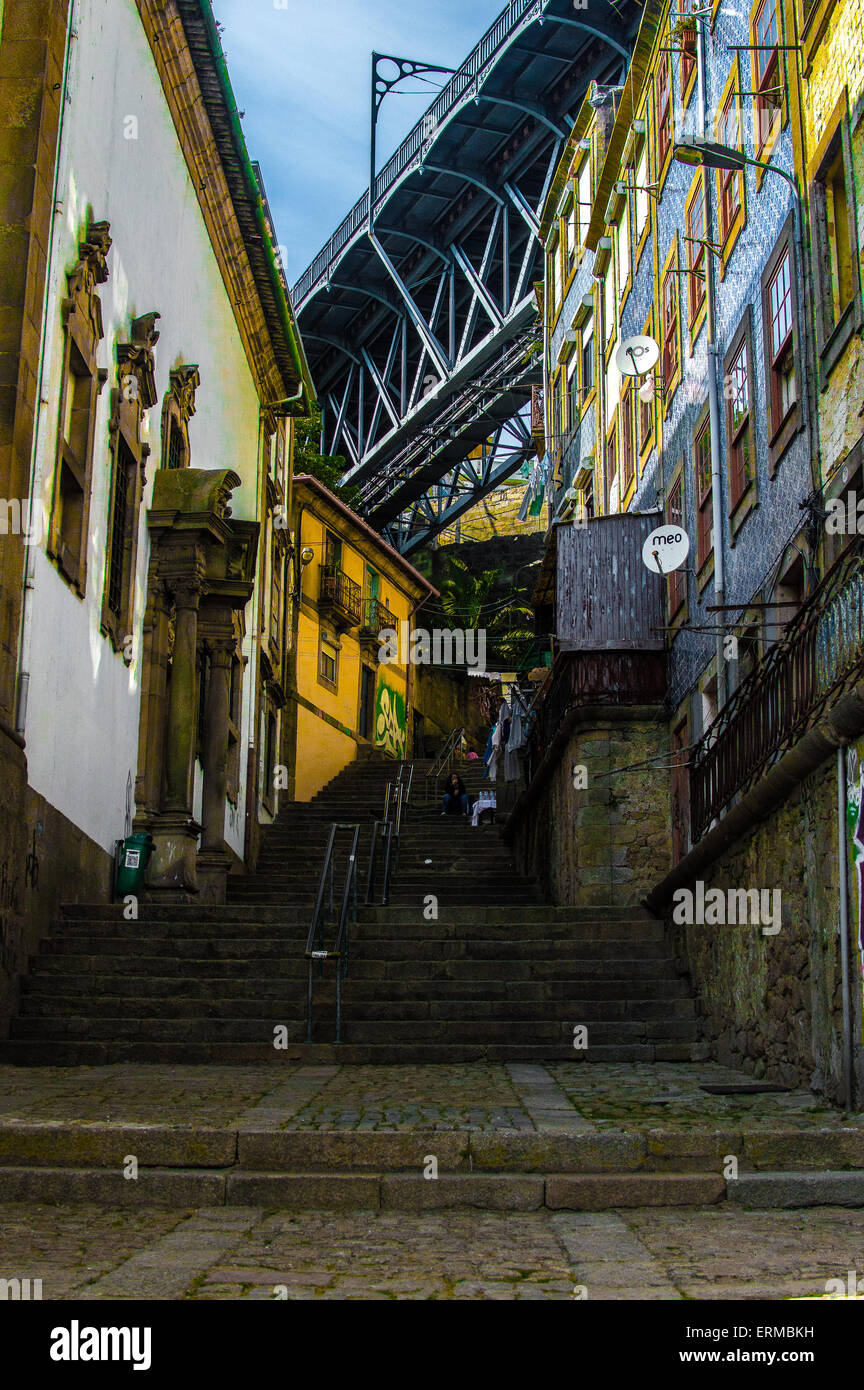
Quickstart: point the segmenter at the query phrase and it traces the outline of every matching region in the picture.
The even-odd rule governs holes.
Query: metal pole
[[[377,92],[376,88],[378,53],[372,52],[371,89],[370,132],[370,167],[368,228],[371,236],[374,224],[374,207],[376,170],[377,104]]]
[[[848,858],[846,818],[847,790],[846,763],[846,750],[844,746],[837,749],[838,817],[838,864],[839,882],[842,1012],[843,1044],[843,1075],[844,1103],[847,1114],[852,1110],[852,1028],[850,996],[849,921]]]

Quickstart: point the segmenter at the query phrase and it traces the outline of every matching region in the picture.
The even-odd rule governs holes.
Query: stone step
[[[692,999],[570,1000],[539,1001],[487,1000],[395,1000],[372,1001],[356,999],[349,980],[343,986],[343,1018],[346,1023],[410,1023],[418,1021],[489,1021],[494,1023],[567,1021],[587,1024],[667,1020],[673,1022],[696,1018]],[[176,989],[176,982],[165,981],[169,987],[160,993],[140,994],[128,991],[107,992],[88,997],[60,992],[22,994],[18,1017],[33,1020],[121,1018],[142,1019],[260,1019],[265,1001],[253,992],[240,997],[233,991],[192,997]],[[266,1011],[287,1018],[305,1016],[306,986],[301,980],[294,989],[285,988],[266,996]],[[334,1000],[317,998],[316,1009],[322,1015],[332,1016]]]
[[[502,961],[561,962],[618,960],[622,955],[635,962],[668,958],[667,948],[663,940],[607,942],[592,940],[545,940],[464,938],[450,937],[407,941],[400,937],[380,939],[353,934],[350,953],[355,962]],[[139,939],[111,935],[56,937],[41,942],[40,959],[61,955],[134,956],[141,959],[173,957],[177,959],[262,961],[302,958],[302,946],[297,937],[278,936],[271,933],[265,936],[195,937],[180,936]]]
[[[353,929],[354,941],[488,940],[493,941],[523,940],[528,943],[595,941],[612,944],[633,941],[663,941],[664,935],[662,923],[652,921],[633,923],[624,920],[612,923],[581,922],[515,923],[425,921],[421,909],[400,923],[362,919]],[[92,919],[64,920],[58,923],[53,938],[79,941],[88,937],[112,938],[139,941],[149,937],[221,940],[227,937],[272,938],[305,945],[312,913],[277,931],[278,923],[232,919],[225,922],[151,922],[143,917],[137,922]]]
[[[126,1181],[122,1172],[95,1168],[10,1168],[0,1169],[0,1201],[63,1204],[96,1204],[114,1207],[202,1207],[225,1206],[335,1210],[341,1209],[418,1211],[462,1207],[504,1212],[537,1210],[545,1206],[553,1210],[603,1211],[631,1207],[705,1206],[722,1200],[726,1189],[721,1175],[698,1173],[583,1175],[452,1174],[427,1182],[421,1171],[413,1174],[271,1173],[234,1168],[224,1172],[206,1170],[139,1168],[137,1182]]]
[[[656,924],[657,920],[639,906],[601,907],[560,907],[552,905],[534,903],[511,907],[481,908],[440,907],[438,923],[512,922],[516,923],[575,922],[613,922],[621,920]],[[306,909],[289,905],[263,905],[252,910],[242,905],[156,904],[142,899],[140,921],[166,922],[277,921],[307,921]],[[122,904],[77,904],[64,906],[60,922],[78,922],[124,921]],[[368,907],[360,905],[360,920],[407,923],[416,922],[416,914],[400,907]]]
[[[578,1053],[571,1046],[542,1044],[483,1044],[397,1043],[355,1045],[324,1043],[290,1043],[286,1049],[277,1051],[271,1044],[208,1041],[203,1043],[130,1041],[27,1041],[14,1039],[0,1043],[0,1063],[27,1066],[74,1067],[137,1063],[149,1063],[227,1066],[247,1064],[282,1064],[296,1060],[308,1065],[451,1065],[475,1062],[529,1062],[636,1063],[705,1061],[708,1049],[703,1042],[652,1042],[594,1046]]]
[[[556,979],[543,981],[387,980],[385,993],[379,980],[359,981],[351,974],[343,986],[355,1005],[382,1003],[382,1007],[400,1007],[403,1001],[442,1001],[530,1003],[541,1009],[551,1002],[566,1004],[624,1004],[630,1001],[662,1005],[693,1004],[684,979],[637,980],[613,979],[569,981]],[[224,976],[186,976],[151,974],[103,974],[37,973],[22,979],[22,1002],[32,998],[57,1011],[61,997],[79,1005],[82,998],[97,1000],[110,996],[140,999],[178,997],[191,1001],[217,999],[280,999],[296,989],[306,992],[306,972],[298,973],[296,979]],[[336,991],[331,977],[315,983],[315,997],[332,1003]]]
[[[180,958],[156,954],[152,956],[113,954],[84,955],[70,952],[39,955],[34,959],[33,969],[44,976],[60,974],[88,975],[133,974],[253,978],[261,978],[261,962],[243,957],[221,959],[196,957]],[[421,975],[416,960],[365,960],[352,958],[350,969],[352,981],[413,981],[420,990],[427,981],[523,981],[526,973],[525,960],[495,959],[484,962],[465,958],[427,963]],[[681,978],[675,962],[670,958],[639,960],[622,957],[612,961],[579,959],[531,962],[531,975],[536,980],[572,981],[576,983],[593,979],[674,980]],[[305,977],[308,968],[306,958],[291,957],[267,959],[267,977]]]

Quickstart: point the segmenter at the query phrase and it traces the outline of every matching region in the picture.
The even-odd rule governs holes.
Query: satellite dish
[[[663,525],[653,530],[643,544],[642,555],[643,562],[650,571],[661,574],[667,574],[681,567],[687,558],[690,548],[689,536],[681,526],[671,525]]]
[[[615,363],[621,375],[633,377],[645,376],[651,371],[659,360],[660,348],[654,339],[646,335],[638,335],[622,341],[615,353]]]

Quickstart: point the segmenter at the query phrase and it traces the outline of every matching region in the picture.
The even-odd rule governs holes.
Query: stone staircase
[[[119,1061],[232,1063],[295,1060],[354,1063],[427,1063],[481,1060],[690,1061],[703,1056],[690,990],[664,940],[662,925],[637,908],[557,908],[541,904],[535,884],[518,877],[494,825],[473,828],[463,817],[441,817],[438,790],[427,805],[424,784],[429,764],[418,763],[389,907],[361,907],[343,993],[343,1044],[334,1048],[335,999],[331,965],[314,988],[313,1043],[305,1044],[307,972],[304,950],[330,823],[361,823],[360,884],[362,902],[373,820],[382,814],[385,787],[396,771],[393,762],[375,759],[351,765],[309,803],[290,805],[266,834],[256,875],[232,880],[226,906],[142,904],[139,921],[125,921],[119,905],[69,906],[33,961],[9,1041],[0,1045],[0,1061],[32,1065],[97,1065]],[[459,767],[470,792],[480,790],[482,763]],[[574,1029],[586,1028],[585,1048],[574,1048]]]

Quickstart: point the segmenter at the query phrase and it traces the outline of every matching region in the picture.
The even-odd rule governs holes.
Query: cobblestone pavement
[[[547,1066],[476,1064],[425,1066],[316,1066],[288,1063],[284,1065],[221,1067],[123,1065],[91,1068],[0,1068],[0,1122],[10,1119],[100,1121],[322,1130],[547,1129],[729,1128],[732,1122],[750,1127],[817,1128],[864,1123],[864,1115],[846,1121],[842,1114],[808,1092],[714,1095],[701,1090],[702,1084],[752,1084],[752,1077],[715,1064],[621,1064],[551,1063]]]
[[[864,1213],[825,1207],[801,1212],[744,1213],[727,1207],[630,1210],[604,1213],[484,1213],[453,1210],[432,1213],[302,1212],[218,1208],[193,1211],[141,1208],[119,1212],[93,1206],[55,1207],[33,1204],[0,1204],[0,1268],[22,1277],[43,1279],[43,1300],[187,1299],[495,1299],[572,1300],[782,1299],[825,1295],[826,1281],[864,1267]]]

